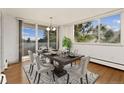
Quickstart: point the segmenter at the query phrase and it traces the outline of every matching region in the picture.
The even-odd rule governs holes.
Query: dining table
[[[76,61],[82,59],[80,58],[85,56],[83,55],[78,55],[74,56],[66,55],[67,56],[58,55],[57,53],[43,52],[45,53],[42,52],[41,54],[50,59],[51,64],[55,65],[54,64],[54,62],[57,62],[58,64],[59,65],[55,66],[54,72],[56,75],[56,76],[60,77],[66,74],[67,74],[67,72],[64,68],[65,65],[71,64]]]

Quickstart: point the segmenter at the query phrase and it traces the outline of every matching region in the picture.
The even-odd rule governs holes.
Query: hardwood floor
[[[119,70],[112,68],[97,64],[93,63],[91,63],[88,65],[88,69],[91,71],[100,75],[101,76],[97,79],[96,84],[124,84],[124,71]],[[29,62],[23,62],[21,63],[22,62],[15,64],[9,66],[8,69],[3,73],[5,73],[7,78],[8,84],[27,84],[29,83],[25,73],[23,69],[23,66],[27,64],[29,64]]]
[[[98,84],[124,84],[124,71],[123,71],[109,67],[97,64],[93,63],[90,63],[88,67],[89,70],[95,73],[98,73],[100,76],[96,82]]]
[[[20,63],[22,62],[14,64],[13,64],[9,66],[7,70],[6,69],[4,73],[6,74],[7,82],[9,84],[29,84],[29,82],[23,69],[23,66],[30,63],[27,62],[23,63],[25,62]]]

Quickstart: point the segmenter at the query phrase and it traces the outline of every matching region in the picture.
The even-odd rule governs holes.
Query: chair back
[[[73,52],[75,56],[79,55],[77,48],[76,50],[75,48]]]
[[[87,71],[87,69],[90,59],[89,55],[88,57],[83,57],[81,58],[80,69],[79,70],[82,75],[85,75]]]
[[[31,62],[33,63],[34,62],[34,58],[33,54],[31,50],[28,50],[29,57]]]
[[[49,70],[53,69],[52,70],[54,69],[53,66],[52,67],[50,63],[49,66],[46,62],[46,65],[44,64],[43,63],[40,59],[40,57],[39,56],[35,54],[34,57],[35,62],[36,62],[37,69],[39,72],[41,68],[46,68],[46,70],[51,69]],[[44,69],[44,71],[45,71],[45,70]]]
[[[34,56],[34,60],[35,60],[37,66],[37,70],[40,70],[41,66],[40,65],[40,60],[39,56],[35,54]]]

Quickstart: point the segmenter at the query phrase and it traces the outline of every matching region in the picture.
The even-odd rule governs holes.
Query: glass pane
[[[42,26],[38,26],[38,48],[42,47],[46,47],[47,49],[47,33],[46,28]]]
[[[90,21],[92,22],[88,22],[81,24],[79,24],[75,25],[74,30],[75,30],[74,34],[76,43],[77,42],[89,42],[93,43],[98,41],[98,21]]]
[[[24,56],[28,55],[28,50],[31,50],[34,54],[35,50],[35,25],[29,24],[24,24],[22,31],[22,48],[23,52],[22,50],[22,56]]]
[[[120,43],[120,15],[112,15],[114,16],[105,17],[100,20],[100,42],[105,43]]]
[[[50,43],[49,47],[55,49],[56,49],[56,31],[49,31],[49,45]]]

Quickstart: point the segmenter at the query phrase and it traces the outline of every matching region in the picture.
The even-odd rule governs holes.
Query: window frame
[[[85,20],[82,21],[84,22],[81,21],[77,23],[73,24],[73,33],[74,41],[73,39],[74,43],[74,44],[78,44],[81,45],[79,44],[88,45],[97,45],[110,46],[124,46],[123,42],[122,44],[122,38],[121,40],[122,36],[122,23],[121,25],[122,21],[122,12],[116,12],[118,13],[113,13],[100,16],[93,17]],[[118,43],[101,43],[100,40],[100,20],[103,18],[111,16],[115,16],[113,15],[120,15],[120,32],[119,30],[120,36],[120,42]],[[93,43],[87,42],[76,42],[75,37],[75,28],[74,30],[75,26],[75,25],[82,24],[87,22],[91,22],[94,21],[97,20],[98,22],[98,26],[99,24],[98,29],[98,41]]]
[[[38,33],[39,27],[43,27],[44,28],[48,26],[44,25],[38,24],[27,22],[23,22],[22,30],[24,28],[24,24],[28,25],[31,26],[29,25],[34,25],[35,33],[35,52],[36,54],[39,46],[38,41]],[[49,49],[50,47],[50,41],[49,38],[50,40],[49,35],[49,31],[47,31],[47,45]],[[58,49],[58,27],[56,30],[56,49]],[[24,51],[23,49],[22,51]]]

